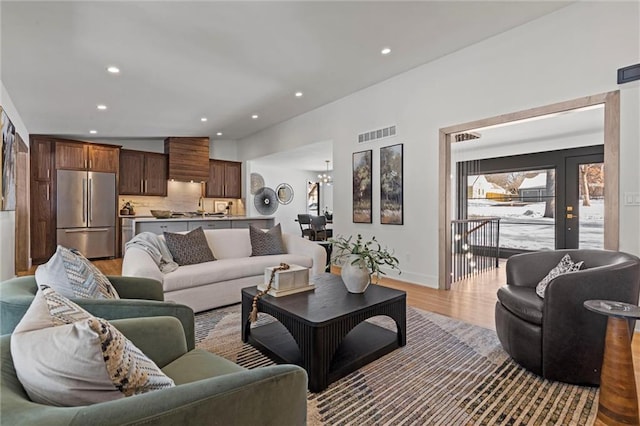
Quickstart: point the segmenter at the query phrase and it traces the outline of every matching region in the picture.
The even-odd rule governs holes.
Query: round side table
[[[640,307],[626,303],[604,300],[590,300],[584,302],[584,307],[591,311],[608,316],[603,362],[601,372],[601,379],[598,406],[597,419],[607,425],[640,425],[635,378],[631,348],[631,336],[628,323],[629,319],[640,319]]]

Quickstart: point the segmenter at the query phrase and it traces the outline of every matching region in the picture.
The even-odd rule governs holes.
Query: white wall
[[[126,149],[149,152],[164,153],[164,138],[158,138],[130,139],[124,138],[112,139],[114,138],[106,139],[88,137],[83,140],[99,143],[122,146],[122,148]]]
[[[265,186],[275,190],[278,184],[283,183],[288,183],[293,188],[294,194],[293,200],[288,204],[280,204],[276,212],[272,215],[275,219],[275,224],[280,223],[283,231],[297,235],[301,234],[299,224],[295,221],[297,214],[306,213],[306,189],[308,180],[312,180],[318,175],[308,171],[283,169],[255,161],[246,162],[247,167],[246,180],[250,179],[250,173],[259,173],[264,178]],[[261,216],[256,209],[254,205],[254,197],[247,188],[245,192],[246,207],[247,215],[252,216]]]
[[[2,281],[15,276],[15,211],[0,211],[0,281]],[[27,145],[29,142],[29,134],[25,125],[17,111],[9,94],[6,90],[4,84],[0,80],[0,104],[15,127],[16,133],[18,133]]]
[[[403,273],[401,279],[436,287],[438,273],[438,130],[443,127],[619,89],[621,93],[621,151],[620,160],[621,192],[640,191],[638,118],[640,110],[640,98],[637,84],[616,85],[616,68],[640,62],[640,41],[639,4],[635,2],[578,2],[549,15],[496,36],[278,125],[240,141],[237,152],[241,160],[251,160],[274,152],[292,149],[309,140],[333,140],[334,181],[346,183],[334,186],[334,233],[376,235],[378,239],[396,251]],[[379,147],[404,142],[404,226],[379,225]],[[373,149],[373,173],[374,213],[373,224],[351,224],[351,154],[364,149]],[[620,213],[621,226],[620,249],[640,255],[640,207],[622,206]],[[359,132],[384,126],[396,122],[399,135],[379,142],[357,144],[356,139]]]
[[[139,138],[135,139],[119,138],[115,139],[113,138],[105,139],[90,137],[85,139],[98,143],[114,145],[119,145],[126,149],[151,152],[164,153],[164,138]],[[236,141],[232,140],[221,140],[210,137],[210,152],[209,157],[212,158],[224,160],[236,161],[238,157],[237,154]]]
[[[223,160],[235,161],[238,159],[237,148],[237,142],[234,140],[228,140],[210,139],[210,158],[218,159]]]

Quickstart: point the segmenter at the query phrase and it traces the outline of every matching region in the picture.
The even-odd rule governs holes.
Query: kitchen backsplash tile
[[[201,194],[201,184],[175,181],[168,181],[167,197],[151,196],[119,196],[120,208],[128,201],[132,203],[134,207],[135,215],[142,216],[150,215],[150,210],[169,210],[179,212],[192,212],[202,208],[198,206],[199,199]],[[204,210],[208,212],[214,212],[215,201],[219,201],[232,202],[229,213],[235,215],[245,215],[245,207],[243,201],[238,199],[222,199],[204,198]]]

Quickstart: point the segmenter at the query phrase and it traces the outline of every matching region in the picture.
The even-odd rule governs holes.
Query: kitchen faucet
[[[202,196],[200,196],[198,202],[199,211],[200,209],[203,213],[203,215],[205,211],[204,204],[204,197]]]

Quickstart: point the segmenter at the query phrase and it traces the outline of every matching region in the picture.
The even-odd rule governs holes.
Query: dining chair
[[[301,236],[304,238],[308,238],[312,241],[311,219],[311,215],[307,214],[297,214],[297,220],[299,224],[301,231]]]
[[[323,214],[320,216],[311,216],[311,222],[310,226],[312,237],[311,239],[315,241],[324,241],[327,239],[326,218]]]

